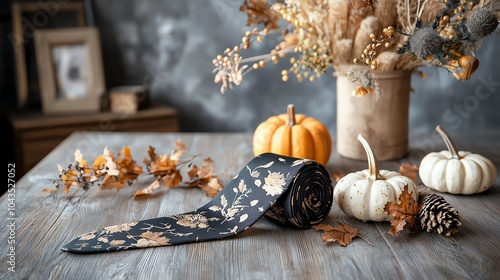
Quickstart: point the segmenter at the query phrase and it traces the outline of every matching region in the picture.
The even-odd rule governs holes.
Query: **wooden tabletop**
[[[140,163],[147,153],[148,146],[153,145],[160,154],[172,151],[174,143],[179,138],[191,153],[214,159],[219,176],[225,184],[252,158],[251,134],[214,134],[122,133],[84,132],[71,135],[18,182],[15,188],[15,201],[5,193],[0,200],[0,209],[3,216],[0,222],[0,279],[109,279],[113,278],[140,279],[494,279],[500,275],[500,181],[498,177],[494,186],[484,193],[470,196],[442,194],[462,215],[463,225],[457,234],[449,238],[434,233],[418,232],[410,235],[406,229],[398,238],[388,234],[390,223],[361,222],[345,216],[334,203],[325,224],[347,223],[358,228],[365,240],[358,238],[346,247],[322,243],[321,233],[315,230],[300,230],[281,227],[263,218],[242,234],[227,239],[190,244],[88,255],[80,255],[61,251],[61,246],[83,233],[106,226],[186,212],[201,206],[211,200],[201,190],[190,188],[161,189],[149,199],[132,199],[136,190],[147,186],[152,180],[152,176],[140,176],[138,182],[119,191],[92,189],[88,191],[72,189],[67,196],[61,191],[49,196],[41,194],[42,189],[51,187],[50,179],[58,178],[57,164],[66,165],[73,162],[74,149],[79,148],[86,159],[92,161],[106,146],[115,153],[128,144],[131,148],[133,157]],[[500,132],[483,135],[471,134],[454,139],[462,150],[470,150],[484,155],[492,160],[500,172]],[[418,164],[423,156],[432,150],[441,150],[445,148],[437,137],[411,136],[410,153],[403,159],[380,163],[383,169],[398,170],[402,162]],[[367,168],[366,162],[342,158],[335,151],[327,166],[329,172],[339,171],[347,173]],[[15,273],[7,270],[15,263]],[[13,211],[13,216],[9,215],[8,207]]]

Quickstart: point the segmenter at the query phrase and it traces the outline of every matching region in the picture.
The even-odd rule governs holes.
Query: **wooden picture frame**
[[[12,3],[12,20],[13,32],[8,36],[14,49],[16,70],[16,77],[17,99],[18,107],[22,108],[30,105],[30,95],[39,94],[39,88],[37,72],[35,64],[36,59],[34,49],[33,38],[35,30],[46,28],[86,27],[85,11],[84,2],[69,2],[65,3],[53,2],[16,2]]]
[[[101,105],[101,98],[105,91],[105,84],[98,28],[93,27],[71,28],[36,30],[35,35],[35,43],[38,71],[40,78],[42,109],[45,114],[89,111],[94,112],[100,111]]]

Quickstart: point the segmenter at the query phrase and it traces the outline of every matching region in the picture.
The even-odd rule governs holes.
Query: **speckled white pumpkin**
[[[416,184],[411,179],[393,171],[383,170],[379,170],[377,161],[365,138],[359,134],[358,139],[364,147],[368,157],[368,169],[348,174],[339,180],[334,189],[334,199],[341,210],[347,215],[363,221],[385,221],[390,219],[387,212],[384,209],[387,202],[398,201],[401,194],[404,190],[405,186],[407,186],[413,200],[417,202],[418,196]]]
[[[458,151],[453,141],[446,131],[437,125],[436,130],[443,138],[448,150],[430,153],[423,158],[419,167],[419,175],[423,184],[432,189],[442,192],[457,194],[473,194],[482,192],[490,188],[495,182],[497,173],[495,165],[488,159],[481,155],[463,151]]]

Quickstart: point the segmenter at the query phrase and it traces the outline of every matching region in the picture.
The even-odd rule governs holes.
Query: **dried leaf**
[[[60,175],[60,181],[64,187],[64,192],[68,194],[70,186],[81,187],[82,185],[79,178],[81,178],[80,173],[74,170],[69,169],[67,170],[63,170]]]
[[[208,196],[212,197],[216,195],[221,191],[223,187],[220,183],[218,178],[215,172],[215,163],[210,157],[205,159],[204,160],[200,169],[195,164],[192,168],[188,173],[190,177],[190,181],[186,182],[191,186],[200,187]]]
[[[205,159],[204,158],[201,169],[198,170],[196,174],[196,177],[199,179],[203,179],[212,177],[217,176],[215,172],[215,163],[210,157]]]
[[[175,147],[177,148],[171,153],[170,158],[173,160],[179,161],[182,155],[183,155],[186,150],[186,148],[185,144],[183,144],[181,140],[176,140]]]
[[[58,187],[56,186],[54,186],[49,189],[44,189],[42,190],[42,194],[48,195],[54,193],[56,190],[57,192]]]
[[[411,231],[417,219],[420,208],[418,202],[412,200],[411,194],[408,190],[407,184],[404,189],[399,198],[399,204],[397,201],[391,202],[387,202],[384,209],[389,215],[393,217],[391,221],[391,227],[389,233],[394,236],[398,236],[399,231],[403,230],[404,226],[408,225],[408,227]]]
[[[336,228],[329,225],[323,224],[319,224],[312,227],[319,231],[323,231],[322,239],[324,243],[331,243],[338,242],[342,246],[346,246],[351,243],[354,237],[358,236],[359,229],[350,226],[346,224],[339,224]]]
[[[165,176],[177,170],[177,166],[178,160],[172,160],[169,155],[162,155],[158,157],[157,157],[155,161],[151,162],[148,167],[149,171],[149,173],[154,175],[156,177],[161,176]]]
[[[79,166],[86,166],[86,162],[87,161],[83,160],[83,156],[80,150],[78,149],[76,149],[74,154],[75,158],[75,162],[77,162]]]
[[[164,186],[172,188],[177,187],[182,180],[182,177],[178,169],[174,171],[161,177],[161,181]]]
[[[418,183],[419,183],[419,181],[417,177],[418,173],[418,169],[419,170],[417,165],[413,165],[406,163],[402,163],[400,167],[399,173],[404,176],[410,178],[413,182]]]
[[[104,149],[103,155],[99,156],[94,163],[93,168],[98,177],[104,174],[104,177],[100,183],[101,189],[111,189],[115,188],[118,190],[122,188],[127,184],[132,184],[134,180],[136,180],[139,174],[143,174],[142,167],[138,166],[131,156],[130,148],[126,145],[118,154],[118,156],[123,156],[115,161],[114,158],[107,148]],[[106,162],[103,168],[102,166],[103,158]]]
[[[136,191],[136,192],[134,195],[134,197],[142,195],[146,195],[150,194],[155,190],[160,187],[160,182],[157,180],[155,180],[155,181],[148,186],[148,187],[141,190]]]
[[[125,186],[125,183],[118,181],[116,177],[111,175],[105,175],[105,176],[102,181],[101,180],[100,186],[102,190],[110,190],[115,188],[118,190],[119,190]]]
[[[151,146],[149,146],[148,152],[149,158],[150,156],[150,161],[155,161],[157,156],[155,152],[155,148]],[[147,166],[149,163],[149,161],[146,162],[144,162]],[[146,159],[144,160],[146,161]]]
[[[129,146],[125,146],[122,151],[117,154],[122,157],[123,154],[123,158],[117,159],[116,163],[117,163],[120,172],[118,180],[122,182],[126,182],[130,183],[135,180],[136,180],[139,175],[143,173],[142,167],[137,164],[135,160],[132,159]]]
[[[244,3],[240,7],[240,11],[246,13],[248,17],[247,22],[247,26],[263,24],[268,31],[273,30],[279,28],[278,23],[282,16],[276,11],[272,9],[267,0],[244,0]]]
[[[59,180],[55,180],[56,184],[56,188],[61,188],[59,187],[64,186],[64,192],[68,194],[70,186],[79,187],[84,189],[88,189],[91,182],[92,175],[91,174],[91,169],[87,166],[82,154],[80,150],[76,149],[74,154],[75,158],[75,163],[68,165],[67,169],[62,168],[60,165],[57,165],[59,172]]]

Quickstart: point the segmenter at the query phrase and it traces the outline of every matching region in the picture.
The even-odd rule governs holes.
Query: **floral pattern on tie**
[[[288,194],[290,189],[301,190],[301,186],[293,186],[298,182],[309,182],[297,179],[305,173],[314,178],[309,179],[317,182],[309,186],[322,188],[321,193],[325,193],[324,200],[319,205],[322,215],[319,220],[325,219],[332,205],[332,197],[333,187],[328,173],[322,165],[314,161],[280,156],[270,153],[259,156],[250,161],[225,187],[212,201],[192,212],[165,217],[146,220],[107,227],[81,235],[63,247],[64,251],[83,253],[91,253],[162,246],[205,241],[222,238],[240,233],[251,226],[264,215],[282,224],[296,226],[302,228],[309,228],[310,224],[301,225],[299,220],[291,214],[305,209],[300,208],[301,200],[294,203],[291,199],[308,199],[296,194]],[[311,169],[318,172],[305,172]],[[294,207],[299,209],[290,209]]]

